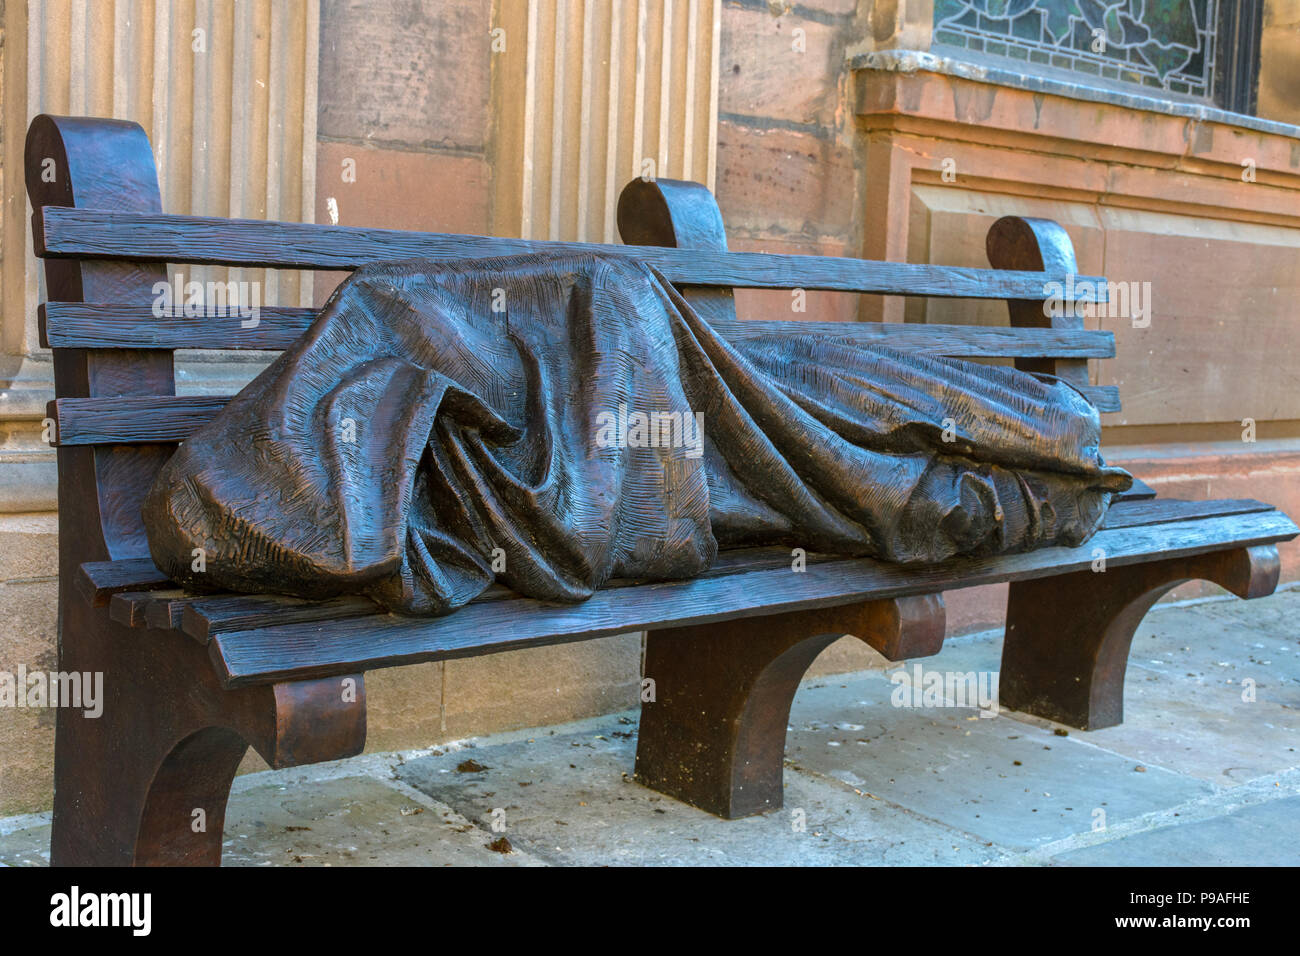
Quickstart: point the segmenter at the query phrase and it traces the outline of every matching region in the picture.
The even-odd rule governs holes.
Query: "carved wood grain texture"
[[[915,567],[858,559],[828,560],[797,574],[787,566],[749,573],[601,590],[581,605],[557,605],[528,599],[467,605],[446,618],[418,619],[385,614],[327,623],[298,623],[217,634],[208,647],[225,684],[232,687],[291,678],[295,679],[566,642],[670,626],[684,626],[833,606],[867,598],[891,598],[971,586],[1089,571],[1100,547],[1110,569],[1150,560],[1287,540],[1297,534],[1296,524],[1280,512],[1267,511],[1102,531],[1080,548],[1048,548],[1022,554],[952,561]]]
[[[153,315],[152,306],[50,302],[40,306],[40,326],[43,346],[53,348],[140,349],[236,349],[281,350],[289,347],[320,314],[313,309],[261,307],[255,326],[245,327],[239,314],[200,316]],[[1096,330],[1065,330],[930,324],[809,322],[761,320],[753,321],[716,319],[710,324],[730,338],[741,339],[772,334],[812,334],[910,351],[958,357],[1013,357],[1017,356],[1107,358],[1115,356],[1113,332]]]
[[[674,284],[685,285],[841,291],[990,299],[1044,297],[1044,283],[1055,280],[1064,283],[1065,273],[979,269],[829,257],[705,251],[647,246],[614,246],[591,243],[567,243],[298,223],[113,212],[102,209],[37,208],[32,222],[38,255],[49,258],[128,259],[140,262],[181,262],[297,269],[351,270],[366,263],[412,258],[454,259],[503,256],[544,251],[586,252],[635,256],[660,270]],[[1101,281],[1099,277],[1076,277],[1076,284]]]

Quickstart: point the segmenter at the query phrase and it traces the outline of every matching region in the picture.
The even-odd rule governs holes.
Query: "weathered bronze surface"
[[[1011,369],[873,346],[835,335],[741,332],[707,324],[658,272],[633,258],[586,253],[535,254],[454,262],[412,261],[364,267],[340,287],[306,335],[178,449],[160,473],[143,507],[151,554],[160,569],[187,587],[320,597],[362,592],[390,609],[411,614],[443,614],[473,599],[495,580],[529,597],[581,601],[612,578],[690,578],[711,566],[719,549],[778,544],[815,551],[923,563],[1085,541],[1099,526],[1112,494],[1128,489],[1130,476],[1100,459],[1098,412],[1069,385]]]

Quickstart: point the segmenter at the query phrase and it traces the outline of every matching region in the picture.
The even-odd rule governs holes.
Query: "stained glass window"
[[[997,57],[1189,97],[1214,98],[1218,5],[1217,0],[935,0],[934,41],[937,46],[955,47]]]

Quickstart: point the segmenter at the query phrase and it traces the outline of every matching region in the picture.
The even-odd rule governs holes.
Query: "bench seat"
[[[316,602],[265,595],[196,595],[173,589],[152,593],[140,589],[171,584],[145,560],[82,566],[82,573],[98,602],[110,601],[114,619],[136,626],[172,626],[208,646],[220,680],[228,687],[349,674],[379,668],[600,637],[632,631],[684,626],[864,601],[939,593],[947,589],[1053,576],[1090,569],[1100,548],[1108,566],[1120,567],[1157,558],[1168,559],[1238,547],[1268,546],[1293,537],[1300,530],[1287,516],[1267,504],[1251,500],[1184,501],[1172,500],[1119,501],[1109,512],[1102,531],[1080,548],[1052,547],[1015,555],[955,560],[919,567],[809,554],[806,572],[792,573],[790,549],[769,548],[724,552],[715,568],[695,579],[673,582],[614,581],[581,605],[555,604],[524,598],[498,586],[446,618],[413,618],[383,613],[366,598],[352,597]]]

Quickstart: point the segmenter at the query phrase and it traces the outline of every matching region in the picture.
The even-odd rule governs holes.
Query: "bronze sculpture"
[[[59,670],[103,672],[109,700],[98,720],[69,709],[58,714],[52,861],[56,864],[219,864],[227,793],[250,743],[274,768],[296,766],[360,754],[366,738],[366,674],[373,670],[646,631],[643,675],[653,675],[660,693],[641,710],[635,778],[652,788],[729,818],[781,807],[784,746],[791,702],[807,667],[823,648],[850,632],[893,661],[935,655],[945,638],[944,592],[983,584],[1009,584],[1000,705],[1089,730],[1122,721],[1126,661],[1135,632],[1153,602],[1183,581],[1203,578],[1251,600],[1274,592],[1280,573],[1278,544],[1297,536],[1289,517],[1258,500],[1159,500],[1139,484],[1112,507],[1091,546],[913,566],[850,558],[808,561],[805,574],[790,574],[788,553],[770,547],[731,552],[701,578],[601,590],[582,606],[553,604],[498,592],[446,618],[380,614],[369,599],[351,597],[315,602],[267,596],[184,593],[148,559],[140,504],[165,461],[217,414],[224,397],[175,395],[173,349],[291,348],[317,317],[313,310],[267,309],[253,330],[234,322],[159,319],[149,297],[170,262],[347,270],[387,258],[509,255],[542,247],[527,240],[163,215],[153,154],[143,128],[120,120],[42,116],[33,119],[26,150],[27,183],[48,296],[38,320],[56,369],[55,427],[59,474]],[[1118,386],[1088,384],[1087,364],[1116,354],[1111,332],[1085,328],[1079,314],[1045,315],[1041,294],[1047,282],[1079,270],[1067,232],[1051,220],[1006,216],[991,224],[986,244],[991,269],[730,252],[713,195],[700,184],[637,178],[619,200],[620,253],[655,263],[725,338],[809,332],[947,355],[1015,358],[1017,369],[1060,375],[1105,412],[1121,409]],[[780,322],[736,323],[732,287],[1005,300],[1011,326]],[[237,445],[266,444],[254,431],[232,430]],[[205,831],[190,825],[194,807],[209,808]],[[51,182],[40,174],[51,155],[63,174]],[[1097,547],[1105,549],[1106,574],[1095,573]]]
[[[747,332],[706,324],[658,272],[631,257],[581,253],[538,254],[450,262],[412,261],[364,266],[337,290],[309,331],[180,448],[162,469],[143,507],[151,552],[159,568],[186,587],[318,596],[363,592],[386,608],[409,614],[446,614],[498,581],[525,595],[555,601],[580,601],[614,577],[656,580],[690,577],[710,567],[719,549],[773,544],[909,563],[1082,543],[1099,527],[1112,495],[1129,487],[1128,473],[1102,462],[1098,412],[1069,385],[1011,369],[857,344],[846,338]]]

